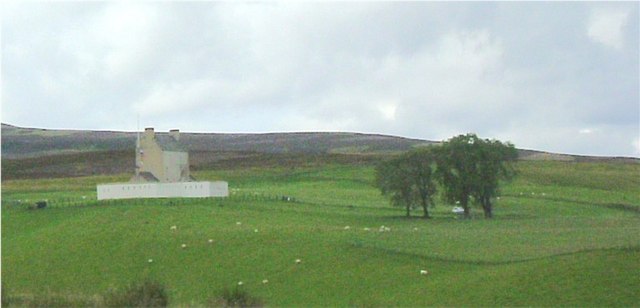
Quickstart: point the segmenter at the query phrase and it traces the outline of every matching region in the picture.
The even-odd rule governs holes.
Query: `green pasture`
[[[130,175],[58,179],[2,181],[2,285],[5,293],[16,298],[48,294],[89,299],[148,277],[167,286],[172,306],[199,306],[218,296],[223,289],[239,287],[271,306],[637,306],[640,301],[640,164],[541,162],[518,162],[519,178],[503,187],[503,195],[496,203],[494,220],[485,220],[477,208],[471,220],[460,220],[451,213],[452,205],[437,203],[431,220],[403,218],[404,209],[392,207],[372,185],[374,166],[329,164],[323,166],[251,168],[201,171],[194,174],[199,180],[228,180],[233,196],[224,199],[124,201],[113,203],[95,202],[95,183],[127,181]],[[24,204],[43,199],[51,200],[51,208],[29,211]],[[56,204],[56,200],[74,200],[73,205]],[[291,201],[282,201],[281,196],[291,197]],[[379,232],[382,225],[390,231]]]

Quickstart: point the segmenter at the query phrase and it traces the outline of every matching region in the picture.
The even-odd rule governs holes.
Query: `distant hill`
[[[249,152],[270,153],[346,154],[376,154],[403,151],[408,150],[415,146],[432,144],[432,141],[381,135],[352,133],[315,133],[282,133],[248,134],[188,133],[181,133],[181,140],[193,151]],[[18,127],[2,123],[2,155],[6,158],[20,158],[45,156],[54,154],[112,150],[122,150],[133,149],[135,145],[136,132],[65,130],[53,130]],[[167,134],[158,131],[157,134]]]
[[[295,166],[329,162],[344,163],[374,163],[385,155],[402,152],[418,146],[424,146],[439,143],[434,141],[370,134],[348,133],[320,133],[223,134],[211,133],[181,133],[181,138],[190,149],[191,167],[194,171],[210,168],[232,168],[236,166],[253,166],[270,165]],[[134,169],[135,132],[64,130],[53,130],[18,127],[2,123],[2,179],[60,177],[126,173]],[[520,149],[519,154],[521,160],[587,161],[640,162],[638,159],[622,157],[597,157],[560,154]]]

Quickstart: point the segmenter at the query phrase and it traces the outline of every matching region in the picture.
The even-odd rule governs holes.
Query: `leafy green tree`
[[[418,201],[423,210],[423,218],[430,218],[428,207],[435,205],[433,198],[436,192],[436,185],[434,181],[435,158],[432,150],[428,148],[411,151],[405,156],[406,162],[410,166],[408,169],[408,176],[413,185],[414,200]]]
[[[477,203],[481,205],[484,212],[485,218],[493,218],[493,213],[491,200],[499,195],[499,187],[500,181],[507,181],[512,179],[516,174],[515,168],[512,162],[516,160],[518,155],[516,148],[511,143],[505,143],[495,140],[481,140],[478,145],[479,149],[477,167],[479,181],[473,192],[473,196]]]
[[[420,205],[424,212],[423,218],[430,218],[428,210],[428,207],[434,205],[432,196],[436,193],[436,186],[434,182],[433,167],[435,163],[433,152],[429,149],[421,149],[419,150],[414,150],[382,163],[376,168],[376,185],[381,191],[383,195],[390,196],[392,204],[396,206],[402,206],[405,208],[407,217],[409,217],[411,211],[415,206]]]
[[[513,145],[495,140],[481,139],[474,134],[467,134],[454,137],[446,141],[440,146],[435,148],[437,165],[437,174],[444,188],[444,197],[449,202],[459,202],[463,209],[465,218],[470,217],[469,204],[472,200],[482,206],[486,218],[493,218],[491,199],[498,195],[500,180],[509,180],[516,174],[511,162],[517,158],[517,151]]]
[[[376,186],[380,189],[382,194],[386,196],[390,196],[392,205],[405,207],[407,217],[410,217],[410,212],[413,206],[413,188],[411,183],[406,175],[408,168],[408,166],[402,157],[396,157],[396,158],[383,162],[376,167]]]
[[[474,188],[475,183],[477,183],[476,158],[477,154],[474,147],[478,140],[477,136],[473,134],[467,134],[454,137],[442,143],[442,145],[433,149],[436,153],[437,169],[436,173],[443,187],[443,195],[446,201],[452,203],[459,203],[464,210],[464,217],[469,219],[470,215],[469,204]]]

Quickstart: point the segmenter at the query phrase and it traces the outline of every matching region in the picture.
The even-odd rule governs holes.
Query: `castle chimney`
[[[145,128],[144,137],[144,139],[153,139],[155,136],[154,128],[152,127],[147,127],[149,128]]]
[[[176,141],[179,141],[180,137],[180,133],[178,129],[173,129],[169,131],[169,135]]]

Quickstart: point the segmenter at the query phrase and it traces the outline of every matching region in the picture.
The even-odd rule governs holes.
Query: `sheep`
[[[296,264],[300,264],[302,262],[301,259],[296,259],[295,262]]]
[[[267,284],[269,281],[267,279],[263,279],[265,280],[262,280],[262,284]]]
[[[208,239],[208,243],[213,243],[213,239]]]
[[[170,227],[170,230],[174,231],[177,230],[177,226],[175,225],[174,225]]]
[[[240,280],[237,284],[238,286],[242,286],[243,284],[242,280],[241,282]]]
[[[362,230],[366,231],[370,231],[370,228],[366,227]]]
[[[420,270],[420,274],[423,275],[427,275],[428,273],[428,271],[426,270]]]
[[[187,245],[183,243],[181,246],[184,250],[187,246]]]
[[[260,231],[258,229],[254,229],[254,233],[258,233]]]
[[[152,263],[153,261],[153,259],[148,259],[148,263]]]
[[[241,222],[236,222],[236,225],[241,225]]]
[[[344,230],[349,230],[350,228],[350,226],[346,226],[345,225]]]
[[[416,227],[415,226],[413,230],[415,231],[417,231],[420,230]]]

